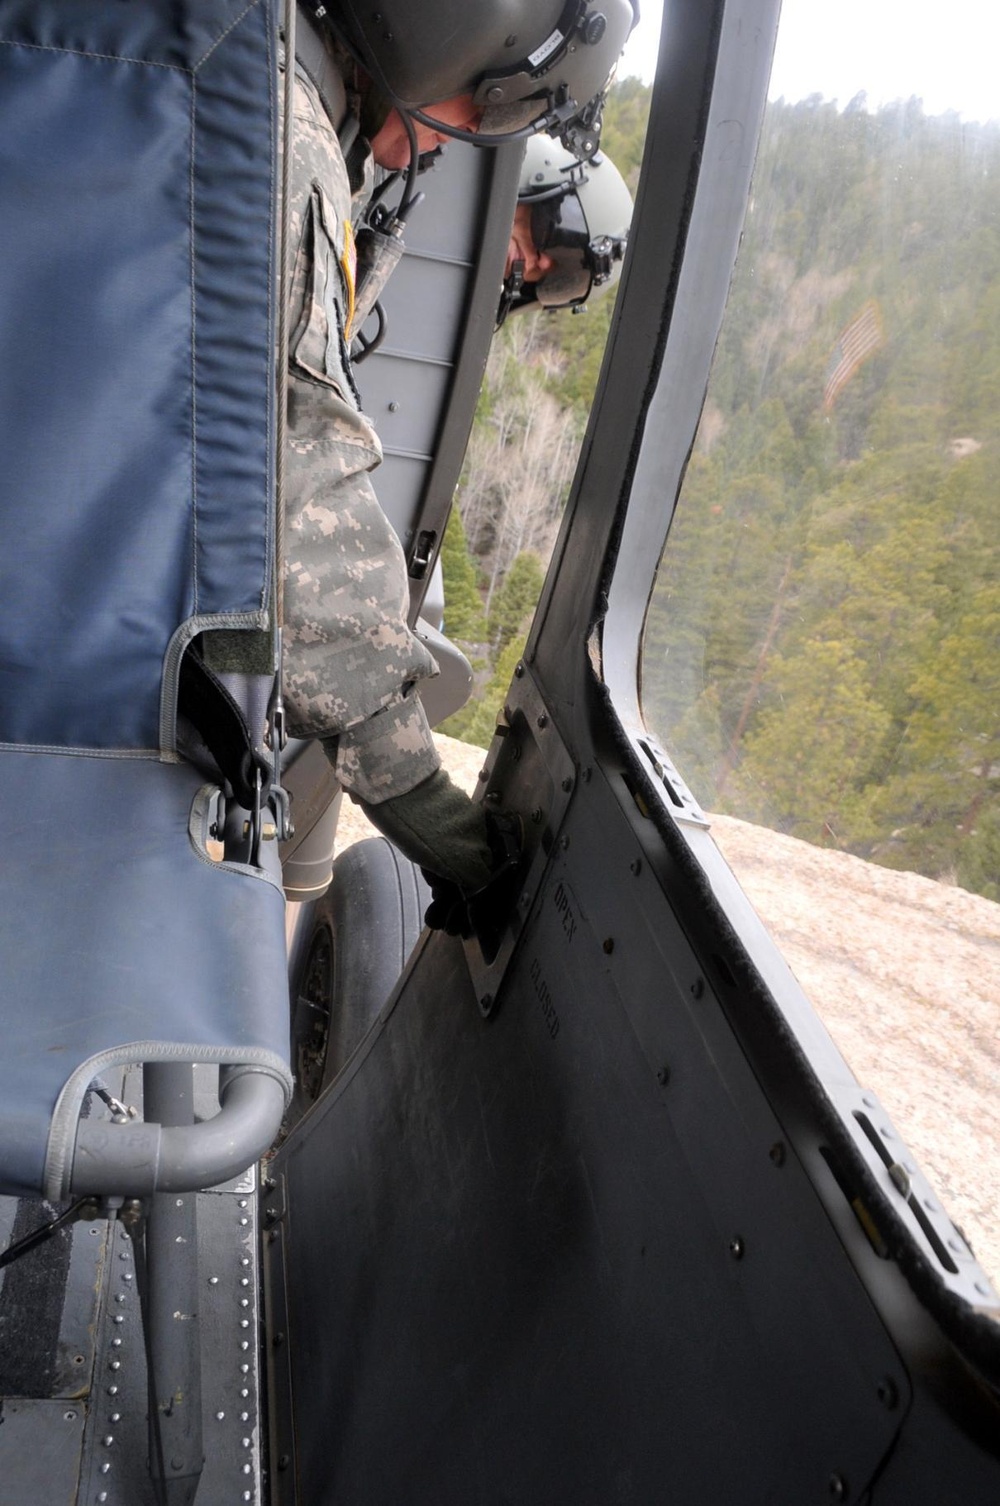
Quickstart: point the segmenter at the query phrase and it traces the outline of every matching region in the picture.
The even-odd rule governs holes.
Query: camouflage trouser
[[[297,737],[339,737],[337,773],[352,792],[372,803],[406,792],[434,772],[440,763],[415,685],[436,671],[435,661],[407,627],[408,588],[405,561],[399,541],[378,504],[367,472],[379,463],[382,449],[369,420],[360,411],[344,337],[354,288],[347,225],[352,201],[340,144],[311,85],[297,77],[293,150],[291,245],[297,249],[290,303],[290,363],[286,470],[284,604],[284,683],[289,732]]]

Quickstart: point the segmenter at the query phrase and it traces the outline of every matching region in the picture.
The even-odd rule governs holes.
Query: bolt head
[[[599,11],[586,18],[582,26],[581,31],[584,42],[589,45],[595,45],[600,42],[604,35],[607,27],[606,17]]]

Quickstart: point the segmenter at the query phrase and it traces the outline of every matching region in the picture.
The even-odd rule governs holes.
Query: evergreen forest
[[[995,519],[1000,467],[1000,127],[926,115],[916,98],[869,112],[862,96],[842,110],[818,97],[769,104],[740,253],[702,418],[647,615],[642,672],[646,718],[703,806],[1000,899],[1000,556]],[[485,744],[521,647],[568,490],[609,324],[613,298],[592,299],[585,316],[522,314],[496,338],[446,550],[446,630],[466,645],[477,666],[480,693],[444,730]],[[603,144],[633,186],[637,180],[649,90],[628,78],[612,90]]]

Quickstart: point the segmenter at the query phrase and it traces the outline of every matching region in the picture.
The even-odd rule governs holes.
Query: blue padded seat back
[[[88,0],[6,0],[0,7],[0,597],[0,742],[28,746],[134,750],[159,748],[164,657],[209,620],[227,626],[264,626],[270,586],[273,447],[272,212],[274,157],[274,19],[270,0],[142,0],[138,4]]]

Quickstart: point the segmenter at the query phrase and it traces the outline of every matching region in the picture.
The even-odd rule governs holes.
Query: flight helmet
[[[615,164],[602,152],[583,163],[552,139],[541,134],[527,141],[518,195],[519,211],[529,211],[531,235],[536,249],[550,257],[554,265],[536,282],[519,281],[514,267],[506,280],[502,312],[537,305],[548,308],[581,308],[593,290],[608,290],[619,278],[633,210],[632,196]]]
[[[637,16],[637,0],[341,0],[324,8],[332,23],[343,30],[349,44],[377,86],[393,104],[432,125],[434,103],[470,92],[484,112],[479,131],[472,139],[487,145],[492,137],[524,136],[542,128],[555,129],[578,117],[602,93]],[[443,128],[447,134],[462,135],[457,129]]]

